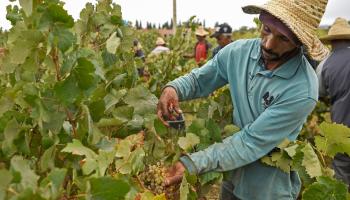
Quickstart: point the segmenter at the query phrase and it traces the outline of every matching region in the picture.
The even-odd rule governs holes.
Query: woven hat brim
[[[247,13],[248,14],[260,14],[262,10],[271,14],[282,21],[298,38],[301,42],[307,49],[309,56],[313,59],[317,61],[322,61],[329,53],[329,51],[318,38],[315,34],[305,34],[305,31],[303,30],[299,27],[295,25],[294,25],[287,20],[282,18],[283,14],[277,12],[283,12],[281,11],[273,11],[268,9],[263,6],[251,5],[246,6],[242,7],[243,12]],[[310,41],[312,41],[312,44],[310,44]],[[307,37],[302,37],[302,36],[306,36]]]
[[[350,34],[342,34],[340,35],[330,35],[322,37],[319,39],[324,43],[328,44],[333,40],[350,40]]]

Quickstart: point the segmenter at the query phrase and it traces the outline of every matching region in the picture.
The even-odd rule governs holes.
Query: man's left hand
[[[168,173],[166,178],[165,181],[165,185],[168,186],[169,186],[180,183],[181,182],[184,175],[184,173],[186,169],[184,165],[180,162],[177,162],[177,163],[168,169]]]

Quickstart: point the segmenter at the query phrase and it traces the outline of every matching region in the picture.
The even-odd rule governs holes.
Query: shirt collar
[[[273,71],[273,75],[275,75],[285,79],[289,79],[294,76],[294,75],[298,69],[300,65],[303,58],[302,57],[302,52],[299,52],[299,53],[290,59],[275,70]]]

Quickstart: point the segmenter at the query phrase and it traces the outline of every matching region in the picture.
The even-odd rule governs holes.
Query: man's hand
[[[177,162],[177,163],[168,169],[168,172],[165,181],[165,185],[168,186],[169,186],[180,183],[184,174],[186,168],[184,166],[181,162]]]
[[[182,112],[179,107],[178,96],[175,89],[172,87],[166,87],[163,91],[159,99],[157,108],[157,112],[158,118],[162,121],[164,125],[169,126],[169,124],[165,121],[168,120],[176,120],[176,116],[174,116],[174,114],[178,115],[178,114],[182,113]]]

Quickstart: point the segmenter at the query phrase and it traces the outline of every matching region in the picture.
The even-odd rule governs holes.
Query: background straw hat
[[[197,28],[197,30],[195,31],[195,35],[201,36],[205,36],[209,34],[209,32],[205,31],[203,27],[201,27]]]
[[[278,18],[288,26],[298,38],[306,48],[309,55],[312,59],[319,61],[323,60],[328,54],[329,50],[323,45],[321,41],[317,38],[316,31],[319,26],[320,22],[325,10],[328,0],[271,0],[265,4],[261,6],[251,5],[246,6],[242,8],[245,13],[252,14],[259,14],[263,10],[273,15]]]
[[[156,41],[156,45],[164,45],[165,43],[166,42],[162,39],[164,38],[158,37]]]
[[[337,18],[334,23],[331,27],[329,31],[327,36],[319,38],[322,42],[327,44],[331,42],[329,41],[343,39],[350,40],[350,26],[346,19],[342,18]]]

